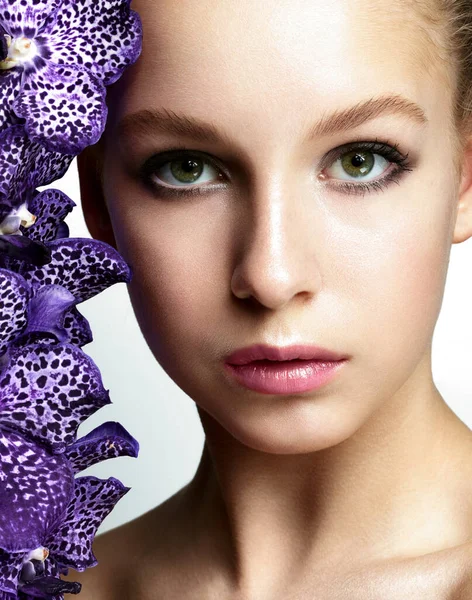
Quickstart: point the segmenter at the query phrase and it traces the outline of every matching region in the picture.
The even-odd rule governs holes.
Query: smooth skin
[[[130,598],[134,600],[211,599],[245,600],[372,599],[458,600],[472,597],[472,433],[447,405],[434,384],[431,369],[431,342],[442,301],[451,246],[472,236],[472,138],[458,153],[451,121],[453,76],[438,50],[420,31],[420,16],[402,0],[199,0],[132,0],[144,23],[143,55],[110,90],[108,125],[100,144],[85,151],[78,160],[83,209],[90,234],[115,246],[135,271],[128,289],[139,325],[154,356],[177,385],[196,403],[207,439],[194,480],[160,506],[94,540],[98,566],[66,578],[83,582],[82,599]],[[284,346],[299,343],[317,344],[351,356],[335,379],[316,391],[280,396],[249,392],[225,374],[222,363],[227,352],[258,342]],[[409,167],[382,189],[372,188],[362,196],[340,186],[380,181],[398,167],[377,151],[366,152],[371,171],[349,171],[346,144],[375,141],[400,150]],[[334,113],[392,94],[418,106],[408,114],[385,111],[348,128],[349,117],[337,121],[342,128],[307,138],[307,132]],[[187,120],[172,129],[122,120],[144,109],[185,116],[213,125],[220,139],[190,136]],[[146,179],[174,189],[206,188],[206,194],[168,197],[145,182],[139,169],[150,157],[182,144],[190,154],[167,158]],[[191,153],[202,173],[190,181],[178,168]]]

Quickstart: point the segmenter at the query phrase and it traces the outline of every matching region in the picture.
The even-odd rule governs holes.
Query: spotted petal
[[[49,448],[54,452],[62,452],[66,445],[72,444],[76,440],[77,430],[80,424],[104,405],[111,403],[108,391],[103,386],[100,372],[95,362],[79,348],[69,344],[53,344],[40,343],[12,349],[8,365],[4,370],[0,379],[0,429],[6,426]]]
[[[14,37],[24,35],[27,37],[35,37],[37,33],[44,29],[51,20],[51,17],[61,0],[27,0],[0,0],[0,21],[7,32]]]
[[[59,312],[57,325],[60,332],[54,332],[54,329],[40,324],[36,333],[31,331],[22,334],[17,338],[13,344],[18,346],[31,344],[48,341],[55,344],[59,341],[82,347],[94,340],[88,320],[80,313],[75,305],[63,313],[63,322],[62,326],[60,325],[61,319]],[[46,286],[41,289],[47,289],[54,286]],[[76,301],[74,298],[74,305]],[[60,285],[59,287],[64,290]]]
[[[75,202],[59,189],[49,188],[40,192],[36,190],[27,209],[33,214],[37,216],[36,222],[31,226],[27,228],[21,227],[22,234],[35,241],[45,242],[53,240],[57,238],[59,228],[63,220],[72,210],[76,206]],[[62,235],[59,237],[68,237]]]
[[[17,592],[18,582],[23,561],[23,558],[28,554],[23,552],[21,553],[10,553],[0,549],[0,600],[17,600]]]
[[[142,25],[138,13],[130,9],[130,0],[63,0],[57,13],[55,21],[48,32],[50,54],[50,59],[53,63],[68,65],[80,65],[98,78],[107,86],[118,80],[126,67],[134,63],[141,53]]]
[[[26,552],[34,549],[41,545],[48,531],[53,527],[68,505],[74,492],[74,475],[68,462],[62,455],[53,455],[43,448],[14,432],[3,430],[0,435],[0,548],[8,552]]]
[[[112,458],[125,455],[133,457],[137,457],[139,452],[139,443],[135,440],[119,422],[106,422],[96,428],[66,448],[64,455],[70,462],[75,474],[99,462]]]
[[[125,486],[117,479],[113,477],[103,480],[93,476],[83,476],[75,479],[75,487],[73,499],[68,506],[65,517],[59,522],[57,528],[49,534],[44,542],[58,563],[80,572],[89,567],[96,566],[98,562],[92,551],[92,543],[97,530],[103,520],[120,500],[131,488]]]
[[[75,156],[61,153],[47,151],[44,146],[35,143],[28,139],[23,125],[14,125],[3,131],[0,135],[0,223],[10,213],[12,209],[18,207],[24,203],[28,205],[36,188],[48,184],[64,175]]]
[[[72,65],[57,65],[47,61],[41,70],[32,71],[30,75],[24,78],[21,94],[17,96],[12,106],[17,116],[26,119],[25,128],[32,142],[42,144],[48,151],[68,154],[79,154],[87,145],[96,144],[104,129],[108,110],[105,101],[105,89],[99,80],[90,72]]]
[[[115,283],[130,281],[132,275],[130,267],[115,248],[108,244],[99,240],[84,238],[63,238],[48,243],[52,256],[51,262],[41,267],[35,267],[31,265],[24,265],[20,272],[26,280],[32,283],[51,284],[61,285],[71,292],[79,303],[89,299]]]
[[[64,323],[64,328],[67,332],[69,343],[80,347],[93,341],[93,335],[88,320],[79,311],[75,305],[65,314]]]
[[[2,100],[0,107],[0,132],[12,125],[21,123],[19,119],[13,110],[12,105],[18,94],[21,86],[22,78],[22,69],[11,69],[13,70],[0,71],[0,96]],[[0,36],[3,38],[0,31]]]
[[[23,332],[27,324],[27,311],[31,293],[30,287],[24,279],[19,275],[0,268],[0,297],[2,300],[0,303],[0,356],[3,355],[9,344]]]

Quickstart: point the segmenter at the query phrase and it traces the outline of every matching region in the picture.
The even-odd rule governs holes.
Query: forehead
[[[434,61],[434,49],[425,34],[421,18],[407,0],[240,0],[178,0],[133,0],[130,6],[140,14],[143,24],[143,52],[137,63],[128,69],[119,82],[120,115],[158,106],[204,118],[214,110],[227,124],[240,123],[243,117],[250,129],[264,113],[290,121],[296,114],[313,118],[315,111],[342,108],[385,92],[401,94],[419,103],[428,115],[441,101],[431,90],[431,82],[435,80],[434,91],[448,101],[447,86],[437,85],[442,76],[440,60]]]

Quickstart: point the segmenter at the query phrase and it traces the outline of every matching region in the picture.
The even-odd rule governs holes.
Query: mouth
[[[347,359],[336,360],[304,359],[295,358],[281,361],[268,359],[259,359],[238,365],[226,363],[225,368],[227,374],[231,375],[231,379],[246,388],[260,393],[280,395],[294,394],[318,389],[333,379]]]

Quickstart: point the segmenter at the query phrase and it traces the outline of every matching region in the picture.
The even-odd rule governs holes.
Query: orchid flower
[[[0,88],[4,102],[3,112],[0,116],[0,131],[2,123],[9,125],[23,118],[30,141],[42,143],[47,150],[69,154],[78,154],[88,145],[96,143],[104,130],[107,114],[104,88],[118,80],[126,67],[134,63],[141,53],[142,26],[138,13],[129,8],[130,0],[36,0],[29,2],[22,0],[0,0],[0,22],[9,53],[0,63],[3,72],[0,78]]]
[[[29,139],[22,125],[13,125],[0,132],[0,231],[13,233],[11,219],[20,217],[20,224],[26,226],[34,224],[35,216],[26,209],[30,204],[36,188],[48,184],[64,175],[75,156],[46,150],[44,146],[34,142]]]
[[[76,473],[98,462],[117,456],[138,456],[139,448],[137,441],[116,422],[103,424],[73,444],[63,453],[53,454],[43,447],[11,430],[0,428],[0,483],[3,492],[0,499],[0,599],[61,598],[63,593],[78,593],[82,587],[76,582],[67,582],[60,579],[60,574],[67,574],[70,567],[80,572],[98,563],[92,551],[92,543],[98,527],[122,496],[130,490],[113,477],[104,480],[91,476],[74,478]]]
[[[69,230],[63,219],[76,204],[65,194],[56,188],[33,193],[30,209],[39,215],[33,224],[27,228],[20,226],[17,239],[24,239],[38,245],[26,248],[27,256],[23,247],[14,257],[2,255],[0,245],[0,264],[8,270],[22,275],[24,288],[28,283],[31,289],[27,325],[17,340],[22,344],[45,338],[48,333],[53,341],[68,342],[81,346],[93,340],[89,323],[78,310],[76,304],[90,298],[116,282],[128,282],[131,278],[131,269],[115,249],[104,242],[85,238],[68,238]],[[47,253],[48,261],[31,260],[39,247],[40,257]]]
[[[92,340],[91,327],[75,306],[117,282],[130,282],[132,269],[112,246],[96,240],[69,237],[69,228],[63,220],[75,203],[57,189],[40,192],[36,189],[64,176],[74,156],[101,137],[106,121],[105,87],[115,82],[141,54],[142,26],[138,14],[130,9],[130,0],[0,0],[0,209],[0,600],[63,600],[63,593],[79,593],[80,583],[60,580],[70,567],[80,571],[97,564],[91,548],[98,527],[117,502],[129,489],[115,478],[76,477],[77,473],[96,463],[117,456],[138,456],[139,444],[119,423],[107,422],[77,440],[78,426],[110,401],[97,366],[79,347]]]

